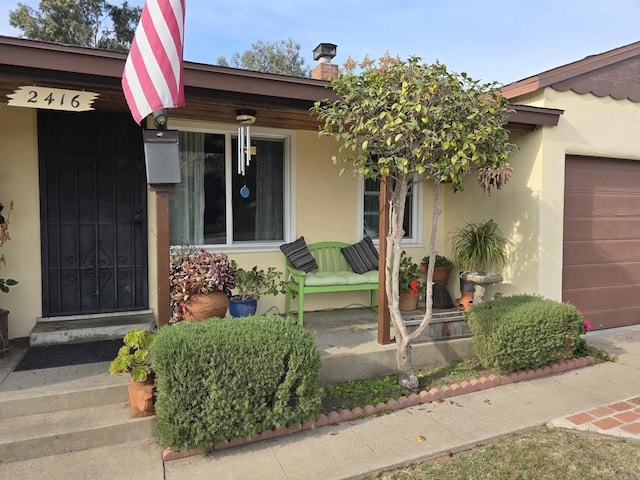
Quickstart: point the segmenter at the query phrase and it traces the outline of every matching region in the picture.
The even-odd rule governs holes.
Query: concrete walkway
[[[635,415],[640,413],[640,326],[588,333],[589,343],[619,356],[617,363],[605,363],[534,380],[514,383],[437,402],[415,406],[384,415],[316,429],[223,451],[162,463],[159,447],[150,440],[21,462],[0,464],[0,478],[28,479],[46,476],[48,480],[75,478],[97,479],[129,478],[162,480],[203,479],[252,479],[295,480],[361,478],[374,472],[423,460],[435,456],[464,449],[510,433],[545,424],[574,428],[588,428],[604,433],[621,435],[640,440],[639,421]],[[617,423],[609,421],[597,424],[599,419],[615,419]]]

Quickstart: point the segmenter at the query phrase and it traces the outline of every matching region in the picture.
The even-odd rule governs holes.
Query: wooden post
[[[386,279],[386,252],[387,242],[389,206],[388,204],[389,192],[385,177],[381,179],[380,185],[379,206],[379,262],[378,266],[379,276],[379,287],[377,292],[378,314],[378,332],[377,339],[378,343],[383,345],[391,343],[390,336],[390,317],[385,285]]]
[[[156,264],[157,286],[157,327],[159,328],[169,323],[170,315],[170,289],[169,285],[170,263],[170,231],[169,208],[169,196],[174,187],[173,185],[150,185],[150,189],[155,192],[156,200]]]

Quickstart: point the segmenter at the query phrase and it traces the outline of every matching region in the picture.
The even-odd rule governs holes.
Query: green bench
[[[341,248],[351,245],[343,242],[320,242],[307,245],[319,268],[309,273],[296,269],[287,258],[284,277],[288,279],[285,301],[285,312],[288,316],[291,312],[291,302],[292,296],[297,295],[298,299],[298,324],[303,326],[304,302],[304,295],[312,293],[323,293],[353,291],[370,291],[371,308],[376,311],[376,291],[378,287],[378,271],[374,270],[363,274],[354,273],[341,252]]]

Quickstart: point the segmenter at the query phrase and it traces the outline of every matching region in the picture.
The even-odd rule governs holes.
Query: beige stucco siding
[[[352,242],[356,240],[357,216],[356,193],[357,181],[349,172],[339,175],[340,166],[333,164],[331,157],[337,154],[337,142],[331,137],[319,137],[316,131],[296,131],[295,177],[296,213],[296,236],[303,235],[308,243],[329,240]]]
[[[339,176],[339,167],[331,162],[331,157],[337,154],[337,144],[333,138],[319,137],[316,131],[299,131],[295,134],[295,149],[293,174],[295,207],[294,212],[295,219],[293,237],[304,236],[307,243],[331,240],[335,241],[356,242],[357,211],[356,196],[357,181],[349,173]],[[305,309],[312,310],[343,307],[352,303],[364,303],[367,299],[366,294],[356,293],[310,295],[305,298]],[[265,306],[277,305],[279,309],[284,307],[284,296],[263,298],[260,302],[260,310]],[[284,268],[284,256],[280,253],[271,258]]]
[[[541,186],[540,161],[540,147],[541,131],[527,133],[515,132],[511,135],[511,141],[519,146],[511,156],[509,161],[513,168],[513,174],[510,182],[499,191],[493,190],[490,197],[477,186],[475,175],[470,175],[466,178],[464,191],[455,193],[448,188],[445,193],[446,205],[444,228],[446,238],[455,229],[469,222],[475,223],[494,219],[502,230],[512,239],[514,245],[509,254],[509,264],[503,271],[504,282],[488,289],[489,297],[498,291],[504,294],[523,292],[535,293],[538,288],[538,251],[539,215],[537,206],[539,202]]]
[[[535,132],[513,137],[513,141],[519,146],[519,151],[512,156],[514,175],[511,184],[495,196],[503,200],[492,215],[503,229],[511,229],[511,235],[517,246],[504,285],[498,287],[506,292],[537,293],[549,298],[562,300],[562,258],[565,156],[570,154],[640,160],[640,136],[637,129],[640,124],[640,105],[626,100],[616,100],[608,97],[600,98],[590,94],[582,95],[570,91],[560,92],[548,88],[541,92],[513,99],[513,103],[560,109],[564,110],[557,127],[538,128]],[[477,205],[485,216],[492,213],[483,209],[487,202],[479,199]],[[447,217],[450,222],[464,220]]]
[[[37,141],[37,110],[0,105],[0,200],[5,206],[4,214],[8,213],[9,204],[13,199],[14,207],[10,221],[10,231],[11,239],[1,249],[6,258],[6,264],[0,269],[0,275],[5,278],[12,278],[21,282],[8,293],[0,293],[0,307],[9,310],[9,338],[23,337],[28,335],[42,311],[40,225],[38,170]]]
[[[608,97],[600,98],[590,94],[580,95],[573,92],[558,92],[548,87],[545,91],[546,107],[562,108],[565,112],[556,128],[545,129],[543,136],[543,200],[541,207],[541,258],[544,262],[546,280],[540,287],[540,293],[555,299],[561,299],[562,289],[562,257],[565,155],[570,154],[640,160],[640,137],[638,127],[640,123],[640,105],[626,100],[616,100]]]

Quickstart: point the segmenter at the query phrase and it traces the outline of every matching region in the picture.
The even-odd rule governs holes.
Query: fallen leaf
[[[334,436],[339,434],[339,432],[334,432],[336,431],[332,432],[331,431],[330,435]]]
[[[486,404],[491,404],[491,401],[489,399],[485,399],[484,402]]]
[[[420,435],[416,439],[418,443],[421,443],[427,440],[426,439],[424,436]]]

